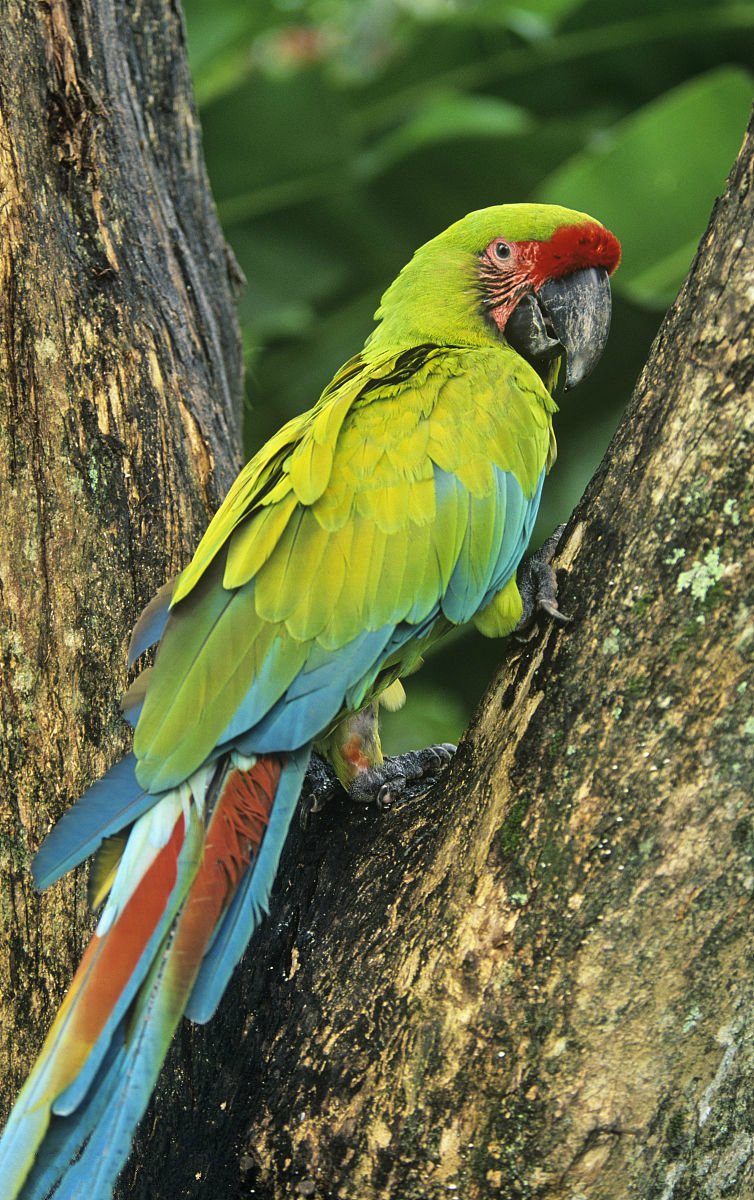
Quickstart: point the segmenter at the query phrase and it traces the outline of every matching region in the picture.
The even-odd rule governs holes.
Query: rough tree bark
[[[39,899],[31,888],[27,864],[51,823],[127,745],[116,699],[125,682],[124,648],[134,616],[161,583],[181,567],[236,471],[242,359],[230,288],[232,273],[206,181],[178,10],[155,0],[140,3],[138,14],[112,0],[5,0],[0,31],[0,708],[0,940],[0,1111],[4,1117],[65,989],[91,925],[82,898],[83,871]]]
[[[453,1195],[551,1200],[690,1200],[753,1196],[754,965],[751,902],[754,885],[754,355],[751,312],[754,281],[754,135],[751,128],[723,199],[717,205],[687,282],[664,324],[618,434],[569,526],[559,558],[562,606],[576,618],[568,631],[546,626],[523,648],[510,650],[444,782],[426,797],[387,815],[328,811],[313,832],[293,831],[269,916],[214,1023],[176,1045],[149,1127],[153,1141],[136,1159],[130,1178],[137,1196],[439,1200]],[[164,1144],[180,1129],[180,1156]]]

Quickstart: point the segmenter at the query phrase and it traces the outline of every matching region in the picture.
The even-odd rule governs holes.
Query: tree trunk
[[[751,130],[685,285],[662,329],[623,423],[567,530],[560,555],[562,605],[575,619],[568,631],[545,625],[526,646],[511,648],[442,786],[387,815],[346,810],[325,812],[313,833],[292,832],[270,912],[214,1023],[175,1046],[148,1128],[153,1141],[132,1166],[133,1195],[388,1200],[501,1197],[546,1200],[681,1200],[754,1196],[751,1075],[754,1070],[754,938],[750,925],[754,878],[754,414],[751,291],[754,274],[753,136]]]
[[[0,956],[0,1106],[3,1118],[28,1070],[81,953],[90,925],[82,898],[83,871],[39,898],[32,891],[28,862],[52,823],[122,751],[127,741],[116,703],[125,683],[125,647],[134,616],[162,582],[181,568],[236,471],[242,361],[230,287],[232,272],[205,178],[179,12],[155,0],[140,4],[138,17],[114,0],[47,0],[41,3],[5,0],[0,33],[0,461],[0,702],[2,714],[0,841],[0,938],[7,952]]]

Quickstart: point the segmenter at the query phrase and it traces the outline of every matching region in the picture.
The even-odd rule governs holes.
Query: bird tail
[[[233,751],[201,770],[176,789],[156,797],[124,836],[112,812],[92,876],[98,895],[109,894],[95,932],[33,1070],[19,1096],[0,1142],[0,1176],[4,1200],[69,1200],[86,1194],[88,1200],[107,1200],[128,1155],[135,1128],[146,1107],[174,1031],[183,1012],[201,1022],[210,1018],[266,904],[286,833],[298,797],[308,757],[308,748],[293,753],[245,757]],[[53,832],[41,852],[44,881],[57,877],[56,863],[67,869],[92,849],[87,821],[77,817]],[[123,811],[134,812],[145,806],[131,769],[119,763],[109,775],[113,786],[132,780],[124,789]]]

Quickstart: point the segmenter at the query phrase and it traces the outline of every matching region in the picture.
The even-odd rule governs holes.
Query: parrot
[[[312,409],[286,423],[243,468],[183,572],[158,592],[133,628],[129,667],[156,643],[154,662],[139,673],[123,699],[123,712],[135,728],[133,746],[61,819],[41,845],[31,870],[40,891],[91,856],[89,899],[99,917],[90,943],[0,1140],[0,1176],[4,1200],[108,1200],[180,1018],[208,1021],[267,906],[279,858],[313,751],[324,757],[349,795],[363,801],[400,792],[400,773],[380,751],[378,705],[398,707],[404,695],[401,679],[415,669],[430,646],[451,629],[471,622],[485,637],[505,637],[528,619],[516,580],[556,449],[553,427],[556,384],[569,391],[591,371],[605,348],[611,317],[610,281],[621,254],[618,238],[586,213],[551,205],[509,203],[473,211],[421,246],[383,294],[364,347],[339,369]]]

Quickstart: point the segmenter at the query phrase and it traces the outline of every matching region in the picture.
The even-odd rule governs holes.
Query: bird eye
[[[509,258],[511,254],[510,246],[504,242],[498,242],[495,247],[495,256],[503,260]]]

